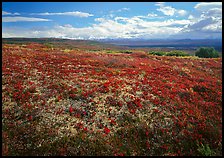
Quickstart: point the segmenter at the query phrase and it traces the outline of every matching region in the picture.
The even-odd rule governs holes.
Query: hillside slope
[[[202,59],[194,57],[183,57],[151,56],[141,52],[108,54],[101,51],[91,52],[79,49],[68,50],[57,48],[53,49],[41,44],[3,44],[2,55],[2,131],[3,155],[27,155],[31,156],[56,155],[132,155],[159,156],[170,155],[174,156],[221,155],[222,151],[222,58],[214,59]]]

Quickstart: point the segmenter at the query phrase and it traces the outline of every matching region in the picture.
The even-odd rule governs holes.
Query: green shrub
[[[105,52],[110,54],[115,52],[111,50],[107,50],[109,51],[107,51]]]
[[[53,44],[49,43],[44,43],[44,45],[50,48],[53,48]]]
[[[218,58],[219,56],[218,52],[212,47],[203,47],[199,48],[195,53],[195,56],[197,56],[201,58]]]
[[[134,52],[127,50],[122,50],[118,52],[122,53],[131,54]]]
[[[166,52],[156,51],[152,51],[147,54],[153,55],[162,56],[166,55]]]
[[[157,51],[153,51],[148,53],[152,55],[165,56],[189,56],[189,54],[185,53],[182,51],[177,51],[165,52]]]
[[[200,147],[198,144],[198,149],[199,153],[203,156],[213,156],[214,154],[214,153],[210,148],[208,144],[205,145],[205,147],[202,143]]]
[[[168,56],[188,56],[190,55],[182,51],[172,51],[170,52],[169,52],[165,55]]]

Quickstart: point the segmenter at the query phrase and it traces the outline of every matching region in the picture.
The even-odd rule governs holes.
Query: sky
[[[130,39],[136,38],[147,39],[210,39],[222,38],[222,2],[2,2],[2,38],[15,37],[42,38],[57,38],[80,39],[117,39],[121,38]]]

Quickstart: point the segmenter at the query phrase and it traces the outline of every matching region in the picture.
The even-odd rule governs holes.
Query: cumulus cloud
[[[6,28],[2,28],[2,37],[5,38],[16,37],[31,38],[48,37],[56,37],[60,38],[64,35],[55,29],[33,29],[35,28],[29,29],[21,27],[8,27]]]
[[[183,10],[178,10],[176,11],[180,16],[184,16],[187,15],[187,11]]]
[[[204,11],[206,11],[211,8],[220,8],[221,10],[222,6],[222,2],[202,2],[197,4],[193,7],[197,10]]]
[[[176,34],[181,30],[183,25],[189,24],[189,20],[176,20],[172,19],[161,21],[157,21],[145,20],[137,16],[134,16],[130,18],[124,17],[115,17],[114,19],[98,18],[94,19],[99,23],[95,24],[90,25],[92,26],[79,28],[73,26],[69,24],[65,25],[58,25],[53,28],[41,30],[42,29],[32,29],[24,31],[24,30],[12,28],[3,30],[3,36],[11,36],[13,37],[18,35],[20,37],[54,37],[59,38],[82,39],[92,39],[115,38],[160,38],[169,37],[169,35]]]
[[[199,38],[222,38],[222,13],[221,2],[212,2],[204,3],[205,2],[196,4],[194,8],[195,8],[196,12],[193,13],[188,16],[188,20],[190,20],[190,24],[185,26],[180,32],[180,33],[174,36],[175,37],[183,37],[181,38],[188,36],[192,38],[196,37]]]
[[[14,17],[2,17],[2,22],[35,22],[48,21],[52,21],[49,19],[38,18],[30,17],[25,17],[18,16]]]
[[[20,15],[20,14],[16,12],[17,13],[12,13],[4,11],[2,11],[2,15]]]
[[[222,32],[222,12],[221,3],[217,2],[215,2],[203,3],[205,2],[196,4],[194,8],[198,11],[199,14],[193,15],[195,16],[191,15],[187,18],[192,21],[192,24],[188,26],[188,28],[187,29],[192,31],[199,30],[205,30],[208,32],[210,28],[210,31],[217,31]]]
[[[156,10],[162,12],[163,14],[168,16],[172,16],[176,14],[176,15],[183,16],[187,15],[187,11],[183,10],[179,10],[174,8],[170,6],[166,6],[165,3],[166,2],[157,2],[155,5],[160,7]]]
[[[202,20],[201,20],[191,25],[189,25],[188,29],[193,30],[198,30],[199,31],[204,27],[211,24],[214,24],[216,22],[211,18],[207,18]]]
[[[193,15],[189,15],[188,18],[190,20],[194,19],[194,16]]]
[[[158,15],[153,13],[150,13],[146,16],[151,17],[158,17]]]
[[[222,30],[222,23],[223,22],[220,21],[216,22],[212,24],[210,24],[202,28],[203,31],[210,32],[215,32],[220,34]]]
[[[18,28],[10,27],[12,28],[2,28],[3,32],[2,37],[50,37],[59,38],[82,39],[93,39],[116,38],[144,38],[148,39],[163,38],[199,38],[220,37],[222,34],[222,8],[217,7],[221,5],[209,5],[201,3],[198,3],[194,8],[190,15],[184,10],[180,9],[176,9],[170,6],[166,6],[166,2],[164,2],[154,4],[160,8],[157,9],[165,8],[170,11],[164,11],[164,15],[168,16],[160,16],[152,12],[147,15],[138,15],[130,17],[116,16],[107,16],[99,17],[94,19],[95,23],[85,27],[79,28],[73,25],[68,24],[64,25],[57,25],[51,28],[44,29],[38,28],[32,28],[28,29]],[[28,17],[7,17],[3,17],[3,22],[30,21],[50,21],[49,19],[33,18],[27,19]],[[39,13],[39,15],[66,15],[75,16],[74,12],[66,12],[62,13]],[[176,19],[175,20],[174,16],[186,16],[186,18]],[[207,10],[200,9],[206,6]],[[16,18],[14,19],[6,19],[8,18]],[[194,14],[196,10],[197,14]]]
[[[156,10],[163,12],[164,15],[173,16],[175,12],[175,8],[169,7],[171,6],[165,6],[167,7],[162,7]]]
[[[206,12],[204,13],[208,15],[206,16],[212,17],[210,16],[218,17],[222,17],[222,9],[220,8],[212,8],[210,9]]]
[[[47,15],[45,16],[52,15],[62,15],[69,16],[82,17],[80,18],[94,16],[94,15],[89,13],[77,11],[73,11],[75,12],[65,12],[51,13],[47,12],[43,13],[32,13],[32,15]]]
[[[195,21],[199,22],[199,21],[212,18],[212,19],[218,23],[220,23],[221,20],[222,22],[222,3],[220,2],[206,2],[208,3],[202,2],[204,3],[200,3],[196,4],[194,8],[195,8],[198,14],[194,15]]]

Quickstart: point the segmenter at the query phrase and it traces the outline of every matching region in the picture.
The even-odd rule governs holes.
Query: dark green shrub
[[[127,50],[122,50],[118,52],[121,52],[119,53],[131,54],[134,52]]]
[[[195,53],[195,56],[197,56],[201,58],[218,58],[219,56],[218,52],[212,47],[203,47],[199,48]]]
[[[153,51],[148,53],[152,55],[165,56],[188,56],[190,55],[182,51],[178,51],[164,52]]]
[[[151,55],[163,56],[166,55],[166,52],[153,51],[148,53]]]
[[[190,55],[182,51],[172,51],[170,52],[169,52],[165,55],[168,56],[188,56]]]

